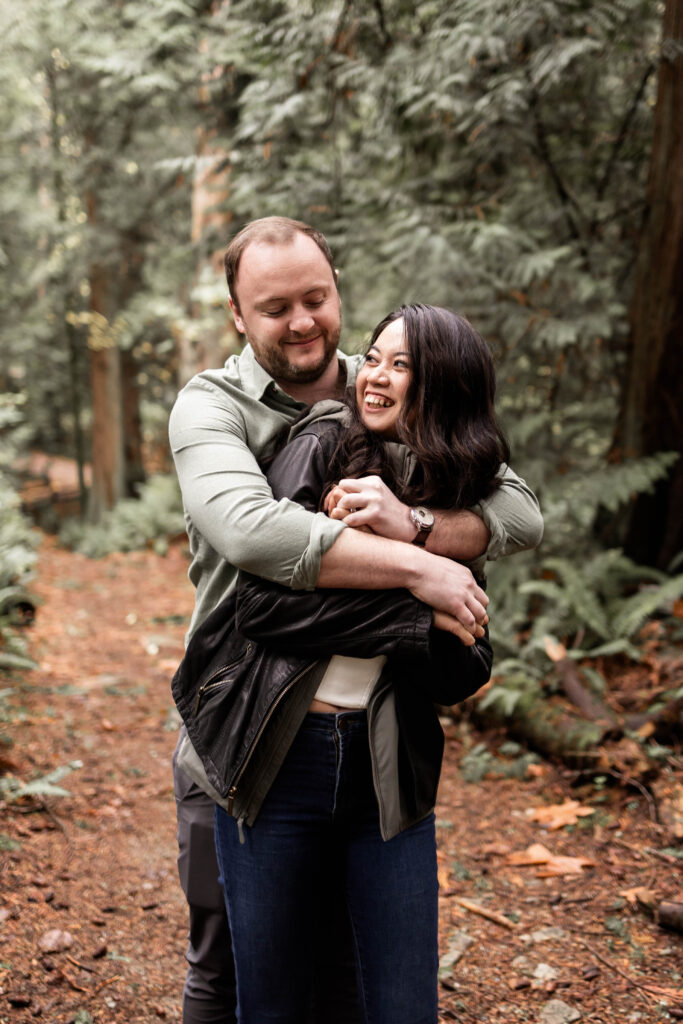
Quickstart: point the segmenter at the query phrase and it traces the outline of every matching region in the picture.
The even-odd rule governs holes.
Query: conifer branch
[[[581,250],[586,260],[588,254],[583,245],[579,226],[571,208],[575,209],[577,213],[582,214],[578,204],[566,187],[552,156],[545,126],[540,111],[540,101],[538,93],[527,73],[527,78],[530,90],[530,107],[532,112],[538,152],[548,171],[562,205],[565,217],[571,236],[581,244]]]
[[[374,0],[374,5],[377,12],[379,26],[383,39],[385,47],[387,48],[391,46],[393,42],[393,38],[387,29],[385,15],[382,0]]]
[[[597,196],[598,200],[602,198],[609,183],[617,159],[626,138],[632,120],[643,95],[648,81],[655,69],[655,62],[650,62],[645,70],[638,88],[627,110],[621,125],[611,153],[597,188]]]

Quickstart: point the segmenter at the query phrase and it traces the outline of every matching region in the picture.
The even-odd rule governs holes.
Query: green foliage
[[[513,586],[517,595],[514,611],[514,620],[501,629],[496,624],[497,616],[493,617],[491,630],[498,649],[507,651],[541,667],[549,667],[545,647],[546,638],[559,639],[568,647],[568,657],[575,659],[621,653],[637,659],[640,655],[633,641],[645,621],[656,614],[667,616],[674,601],[683,596],[683,574],[670,578],[657,570],[634,564],[617,548],[595,553],[584,561],[573,561],[566,557],[545,557],[540,564],[540,578],[523,581],[513,579],[505,581],[508,588]],[[508,672],[514,671],[515,663],[509,660],[503,664]],[[516,635],[521,632],[526,637],[520,648]],[[495,599],[495,586],[491,589]]]
[[[0,346],[3,387],[23,387],[37,444],[46,449],[73,454],[78,445],[78,423],[88,426],[89,382],[88,323],[80,318],[89,311],[93,288],[107,280],[107,317],[118,324],[117,343],[134,356],[137,384],[144,396],[169,403],[174,362],[162,345],[171,337],[172,319],[184,310],[179,294],[195,266],[189,240],[190,226],[189,180],[161,168],[160,158],[186,153],[195,128],[188,120],[194,112],[200,69],[199,40],[207,4],[162,0],[152,5],[127,0],[113,7],[89,0],[26,0],[19,7],[4,0],[0,5],[0,127],[8,144],[0,158],[3,175],[3,197],[0,201],[0,261],[6,278],[0,302]]]
[[[80,761],[73,761],[66,765],[61,766],[44,775],[23,784],[12,776],[8,776],[0,779],[0,792],[5,800],[12,803],[24,797],[33,796],[40,798],[47,797],[69,797],[71,793],[57,784],[74,770],[82,768],[84,764]]]
[[[494,669],[497,681],[480,701],[481,709],[495,705],[507,717],[517,712],[529,696],[539,692],[542,684],[552,679],[553,662],[547,648],[548,643],[565,645],[567,658],[579,661],[618,654],[638,661],[641,655],[637,634],[646,621],[655,616],[667,618],[675,601],[683,597],[683,574],[671,577],[654,569],[634,564],[618,548],[595,552],[578,563],[567,557],[551,556],[540,560],[538,577],[530,580],[515,558],[496,567],[496,579],[491,589],[492,605],[491,638],[498,656]],[[604,688],[604,680],[592,666],[581,666],[587,685],[600,694]]]
[[[490,775],[508,778],[524,779],[530,764],[538,763],[539,759],[535,754],[522,751],[516,744],[504,744],[499,751],[500,756],[493,755],[487,748],[485,743],[474,746],[462,759],[460,765],[460,771],[465,781],[473,783],[481,781],[485,776]]]
[[[60,535],[62,541],[68,546],[92,558],[97,558],[116,551],[130,551],[146,547],[151,543],[158,552],[162,553],[166,550],[168,537],[184,533],[185,525],[180,492],[175,476],[156,475],[152,477],[139,488],[139,498],[120,501],[97,525],[82,524],[71,521],[65,524]]]

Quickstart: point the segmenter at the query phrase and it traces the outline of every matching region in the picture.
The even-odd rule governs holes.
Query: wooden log
[[[568,698],[583,714],[586,718],[619,733],[622,731],[616,716],[611,709],[595,696],[588,691],[581,681],[579,670],[574,662],[565,657],[560,659],[555,662],[556,669],[561,679],[564,692]]]
[[[477,725],[483,727],[503,727],[515,738],[523,741],[534,750],[546,756],[555,757],[583,765],[597,764],[600,757],[599,747],[610,730],[604,725],[588,721],[558,701],[535,693],[521,695],[511,715],[507,714],[501,703],[490,704],[482,710],[475,706],[472,717]]]
[[[659,906],[657,912],[657,922],[661,927],[683,933],[683,903],[675,901],[663,901]]]

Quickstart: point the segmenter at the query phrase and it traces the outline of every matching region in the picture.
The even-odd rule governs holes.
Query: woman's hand
[[[324,508],[327,514],[333,519],[344,520],[347,525],[356,528],[369,528],[372,532],[391,539],[412,542],[416,534],[416,528],[410,519],[409,507],[401,502],[378,476],[369,476],[356,479],[348,479],[342,480],[332,488],[325,499]]]
[[[465,646],[471,646],[475,644],[476,638],[485,636],[485,631],[482,625],[478,624],[474,627],[474,634],[466,629],[456,618],[444,612],[438,611],[433,611],[433,625],[435,628],[450,632],[457,636]],[[488,621],[488,615],[485,620]]]

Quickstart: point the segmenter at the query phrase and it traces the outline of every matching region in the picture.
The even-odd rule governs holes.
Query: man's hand
[[[460,639],[464,646],[473,646],[477,637],[481,637],[485,635],[485,631],[482,625],[476,624],[474,635],[470,632],[454,617],[444,612],[434,611],[433,616],[433,626],[438,629],[450,632]]]
[[[450,619],[455,619],[471,637],[473,642],[476,637],[483,635],[482,627],[488,622],[487,607],[489,599],[485,592],[476,582],[470,570],[461,564],[439,556],[430,556],[427,571],[420,574],[420,578],[409,587],[413,594],[434,609],[436,615],[445,614]],[[437,623],[435,618],[434,624],[441,628],[451,628]],[[459,630],[456,634],[463,638]],[[457,632],[452,627],[450,632]]]
[[[368,476],[357,479],[344,479],[334,486],[325,499],[324,509],[331,518],[345,521],[346,525],[354,528],[365,527],[380,535],[391,539],[412,542],[416,534],[416,529],[410,518],[408,506],[402,503],[378,476]]]
[[[322,588],[381,589],[404,588],[437,612],[443,612],[456,619],[473,636],[479,635],[476,627],[488,621],[486,609],[489,600],[483,589],[479,587],[469,569],[463,565],[443,556],[431,553],[417,546],[367,534],[358,529],[344,529],[334,543],[322,556],[320,573],[317,585]]]

